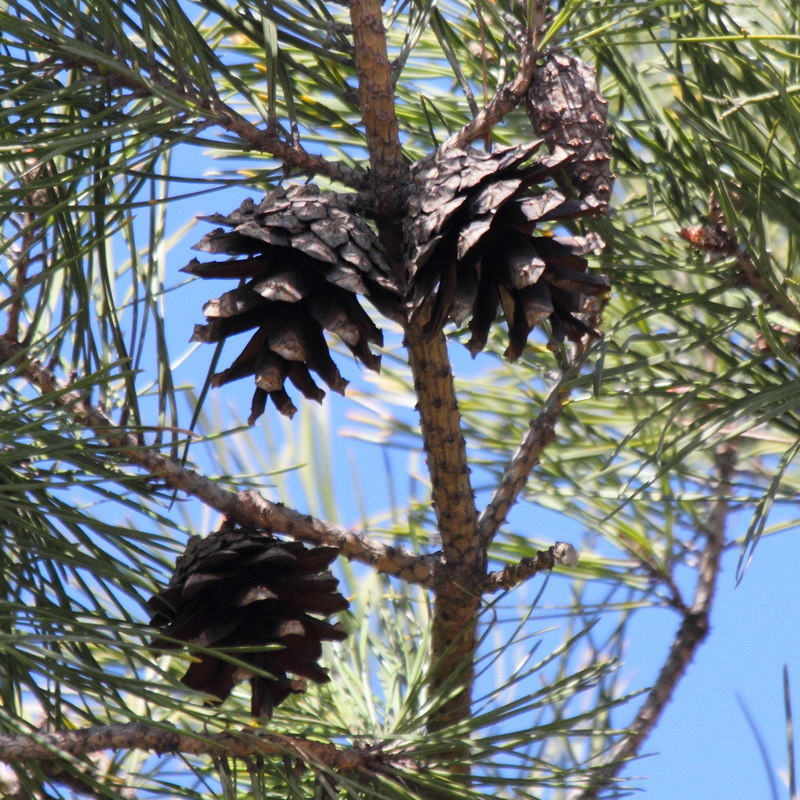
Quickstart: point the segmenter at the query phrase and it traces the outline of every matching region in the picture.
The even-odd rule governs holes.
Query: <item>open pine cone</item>
[[[244,284],[207,303],[203,310],[209,324],[196,326],[192,341],[216,342],[243,331],[256,330],[242,352],[229,367],[211,378],[215,387],[253,374],[256,385],[249,421],[251,425],[264,411],[268,397],[281,413],[291,417],[296,410],[284,387],[286,379],[307,398],[320,402],[325,394],[310,375],[313,370],[329,388],[342,394],[347,384],[330,355],[323,331],[335,333],[367,368],[378,371],[381,357],[370,350],[369,344],[382,345],[382,333],[359,304],[357,294],[366,295],[383,314],[397,320],[403,311],[376,236],[363,219],[349,210],[347,196],[321,190],[312,184],[271,191],[259,205],[248,199],[230,215],[217,214],[200,218],[233,230],[217,229],[206,235],[194,248],[212,254],[226,254],[235,258],[205,264],[194,259],[183,271],[204,278],[244,279]]]
[[[603,246],[599,237],[533,235],[541,223],[568,220],[597,213],[601,202],[595,197],[576,198],[571,189],[541,186],[575,161],[575,151],[557,146],[552,153],[530,161],[543,140],[488,153],[475,150],[441,149],[412,168],[413,181],[407,238],[411,245],[410,264],[414,268],[408,298],[413,314],[430,311],[429,329],[439,329],[449,318],[460,326],[470,314],[471,339],[467,345],[474,357],[484,347],[499,307],[503,309],[509,332],[509,345],[504,355],[513,360],[521,355],[533,326],[549,319],[554,342],[600,334],[575,315],[581,313],[584,296],[605,293],[611,285],[605,277],[587,273],[586,253]]]
[[[317,664],[324,640],[342,640],[346,636],[341,626],[328,623],[311,614],[326,616],[346,609],[349,603],[336,589],[338,582],[327,569],[339,552],[336,547],[306,547],[298,541],[282,541],[271,534],[258,530],[226,527],[204,538],[192,537],[183,555],[177,559],[175,572],[167,588],[147,601],[153,615],[151,622],[164,635],[151,643],[156,648],[178,649],[183,641],[195,659],[181,680],[189,687],[225,700],[237,683],[250,679],[252,687],[251,714],[269,718],[274,710],[289,694],[304,691],[306,682],[289,678],[287,673],[319,683],[330,681],[326,670]],[[269,674],[270,678],[255,673],[246,667],[218,656],[192,649],[192,645],[229,651],[232,659]],[[264,649],[270,645],[280,645],[279,649]]]

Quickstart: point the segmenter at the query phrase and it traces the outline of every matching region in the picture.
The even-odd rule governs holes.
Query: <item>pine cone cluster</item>
[[[181,680],[189,687],[225,701],[236,684],[249,679],[252,685],[251,714],[269,719],[273,711],[289,694],[304,691],[306,682],[288,678],[288,674],[320,683],[330,681],[326,670],[317,664],[324,640],[342,640],[346,636],[340,625],[332,625],[312,615],[325,616],[348,608],[347,600],[336,590],[338,582],[327,569],[339,551],[333,547],[307,547],[296,541],[282,541],[271,534],[257,530],[226,527],[204,538],[192,537],[184,554],[177,559],[175,572],[166,589],[152,597],[147,604],[153,613],[151,624],[163,632],[152,644],[156,648],[178,649],[185,643],[194,660]],[[229,651],[232,660],[195,649],[191,645]]]
[[[429,330],[441,327],[449,319],[460,325],[470,316],[471,339],[467,345],[474,357],[484,347],[498,311],[501,307],[509,329],[509,345],[504,355],[513,360],[521,356],[532,328],[549,319],[552,341],[579,340],[585,335],[600,335],[579,318],[585,296],[605,293],[611,285],[605,277],[587,273],[586,253],[603,245],[597,236],[553,236],[537,230],[541,224],[569,220],[598,213],[599,201],[593,197],[575,197],[570,188],[553,187],[551,180],[575,162],[576,155],[573,149],[556,146],[552,153],[530,160],[543,143],[539,141],[488,153],[475,150],[441,149],[412,168],[414,187],[410,201],[407,240],[412,244],[408,262],[414,268],[408,297],[413,314],[430,313]]]
[[[201,219],[223,226],[204,236],[194,249],[213,254],[224,254],[233,258],[209,263],[194,260],[183,270],[198,277],[239,279],[243,284],[204,305],[208,325],[196,325],[192,341],[217,342],[250,329],[255,331],[243,350],[229,367],[211,378],[215,387],[248,376],[254,376],[256,385],[249,420],[250,425],[262,414],[269,398],[281,413],[290,417],[297,411],[285,389],[286,379],[305,397],[320,402],[325,394],[312,377],[311,370],[332,390],[342,394],[347,384],[331,357],[323,331],[335,333],[368,369],[379,371],[380,358],[368,345],[382,345],[382,333],[359,303],[356,295],[364,295],[386,316],[397,320],[402,314],[401,304],[376,236],[361,216],[350,212],[347,195],[321,191],[313,184],[272,190],[259,205],[248,199],[230,215],[215,214]]]

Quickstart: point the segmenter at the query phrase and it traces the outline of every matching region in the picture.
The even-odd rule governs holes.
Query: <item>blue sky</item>
[[[800,711],[800,583],[797,579],[797,565],[800,558],[800,538],[794,530],[760,541],[751,565],[738,587],[734,579],[738,553],[735,549],[726,555],[711,620],[711,633],[697,655],[645,750],[656,754],[629,768],[629,773],[649,777],[643,787],[649,800],[720,798],[772,798],[769,781],[756,742],[737,697],[745,704],[764,742],[774,770],[786,777],[787,759],[782,669],[788,666],[795,721]],[[629,666],[646,663],[659,652],[643,620],[632,628]],[[778,798],[788,798],[790,793],[777,774]],[[730,535],[744,533],[744,527]]]

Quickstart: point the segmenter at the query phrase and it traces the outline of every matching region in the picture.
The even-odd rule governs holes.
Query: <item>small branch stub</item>
[[[571,568],[577,565],[579,561],[579,553],[572,544],[565,542],[558,542],[544,551],[538,551],[535,557],[524,558],[516,564],[512,564],[499,571],[488,574],[484,583],[483,589],[484,593],[491,593],[512,588],[527,579],[544,571],[549,571],[558,566]]]
[[[576,567],[579,562],[579,554],[575,547],[571,544],[566,542],[558,542],[552,547],[554,560],[557,566],[558,565],[570,568]]]

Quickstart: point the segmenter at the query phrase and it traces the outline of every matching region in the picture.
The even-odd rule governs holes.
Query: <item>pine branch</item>
[[[793,320],[800,320],[800,310],[782,287],[776,284],[774,276],[759,267],[752,257],[749,244],[743,245],[734,231],[734,227],[728,220],[717,195],[712,192],[709,198],[708,224],[685,227],[678,231],[679,235],[692,246],[704,252],[709,263],[714,263],[727,259],[734,259],[740,273],[740,279],[746,281],[766,303],[773,306]],[[741,203],[741,198],[734,196],[726,199],[733,210],[737,202]]]
[[[349,558],[373,566],[379,571],[428,588],[435,585],[441,570],[441,561],[437,555],[416,555],[403,547],[386,545],[327,522],[301,513],[282,504],[270,502],[257,492],[247,491],[238,494],[234,512],[231,518],[243,523],[249,522],[272,530],[284,532],[302,540],[339,547],[343,554]]]
[[[145,446],[134,436],[121,427],[100,407],[91,405],[82,394],[72,391],[59,380],[52,371],[30,356],[19,342],[0,335],[0,360],[8,367],[14,364],[17,374],[36,386],[44,394],[53,394],[57,406],[68,411],[77,426],[91,429],[111,447],[117,451],[116,456],[127,463],[144,469],[153,477],[200,500],[232,521],[258,528],[285,533],[310,542],[339,547],[345,556],[407,581],[429,586],[434,585],[439,567],[437,556],[417,556],[401,547],[393,547],[365,538],[346,529],[301,513],[280,503],[273,503],[251,491],[236,493],[222,488],[205,476],[185,466],[178,460],[163,455],[157,450]]]
[[[406,278],[403,267],[404,240],[403,225],[407,201],[405,187],[409,179],[408,165],[404,161],[399,136],[399,125],[395,108],[395,98],[380,0],[352,0],[349,4],[353,32],[355,65],[358,78],[358,91],[370,162],[370,183],[377,196],[377,221],[379,237],[399,289],[405,287]]]
[[[446,340],[442,332],[425,333],[423,319],[407,326],[405,340],[418,403],[421,430],[432,484],[433,505],[442,542],[447,579],[438,581],[435,590],[431,659],[437,666],[433,679],[433,691],[457,673],[464,674],[464,690],[441,708],[430,728],[440,728],[469,717],[471,703],[472,663],[476,645],[475,628],[481,593],[475,590],[485,573],[486,554],[477,538],[477,515]],[[406,285],[407,273],[401,260],[405,251],[402,221],[406,213],[406,194],[404,190],[409,174],[399,142],[394,93],[379,0],[351,0],[350,11],[354,32],[354,54],[373,182],[379,203],[378,225],[380,237],[401,287]],[[468,763],[457,756],[454,761]]]
[[[210,733],[194,734],[183,732],[169,726],[131,722],[108,725],[99,725],[77,730],[47,732],[28,735],[0,735],[0,760],[7,762],[51,762],[55,757],[66,756],[76,757],[108,750],[147,751],[159,754],[209,755],[218,758],[224,757],[245,758],[255,756],[277,756],[290,755],[306,763],[318,764],[336,771],[376,771],[384,764],[391,762],[391,757],[378,749],[365,747],[345,748],[285,735],[248,730],[237,733]]]
[[[575,800],[587,800],[598,797],[600,792],[612,783],[627,761],[635,757],[654,728],[698,649],[708,634],[710,627],[709,621],[726,537],[726,526],[730,505],[731,481],[736,465],[736,450],[734,445],[726,444],[718,449],[716,455],[717,479],[718,483],[717,496],[702,534],[707,538],[701,554],[693,602],[682,614],[683,619],[664,664],[654,685],[625,736],[603,758],[604,766],[593,772],[590,785],[577,796]]]
[[[524,44],[521,50],[519,64],[515,77],[496,91],[492,99],[478,114],[475,118],[450,137],[441,147],[442,151],[451,148],[464,149],[477,140],[487,137],[495,126],[508,114],[512,112],[524,99],[530,86],[538,51],[531,44]]]
[[[388,184],[407,173],[407,168],[404,163],[399,138],[399,125],[395,109],[395,101],[381,3],[377,0],[352,0],[349,5],[353,33],[355,62],[358,79],[358,91],[371,167],[377,184]]]
[[[239,136],[256,150],[271,155],[280,160],[287,166],[292,167],[310,176],[321,175],[357,190],[365,188],[367,184],[367,175],[361,171],[336,162],[332,162],[320,155],[309,153],[297,142],[286,141],[281,137],[275,124],[271,121],[264,128],[260,128],[248,120],[217,97],[207,105],[208,111],[214,111],[208,120]]]
[[[367,173],[339,163],[330,161],[321,155],[309,153],[297,141],[288,141],[282,137],[277,124],[271,120],[261,129],[226,103],[213,91],[205,95],[193,87],[170,81],[157,69],[157,65],[150,68],[152,73],[149,80],[142,76],[131,77],[129,72],[123,73],[103,74],[97,79],[113,88],[123,88],[133,91],[139,97],[151,97],[156,101],[160,100],[162,92],[168,94],[172,103],[177,99],[188,104],[204,126],[215,125],[238,136],[255,150],[275,157],[288,167],[292,167],[307,175],[321,175],[357,190],[366,188],[368,181]],[[106,69],[88,59],[69,57],[60,63],[54,58],[44,62],[49,73],[62,68],[107,73]]]
[[[25,301],[24,291],[28,283],[31,264],[31,254],[44,235],[43,229],[35,225],[37,215],[32,209],[47,204],[47,190],[37,190],[35,186],[37,179],[50,170],[50,165],[40,165],[20,178],[22,183],[32,188],[25,197],[26,210],[11,218],[11,225],[23,231],[19,246],[11,245],[9,249],[10,261],[13,265],[13,279],[10,283],[11,292],[16,295],[9,303],[6,312],[6,336],[15,340],[19,337],[20,321]]]
[[[432,486],[432,501],[442,542],[447,579],[439,582],[436,588],[432,634],[432,662],[438,666],[434,679],[434,689],[459,671],[464,675],[464,690],[443,706],[431,727],[444,727],[467,718],[470,712],[473,671],[469,664],[473,660],[476,646],[476,623],[481,597],[479,589],[486,571],[486,551],[478,537],[477,512],[453,378],[447,353],[447,345],[444,333],[426,334],[421,323],[409,327],[406,337],[410,365],[417,395],[421,429]]]

